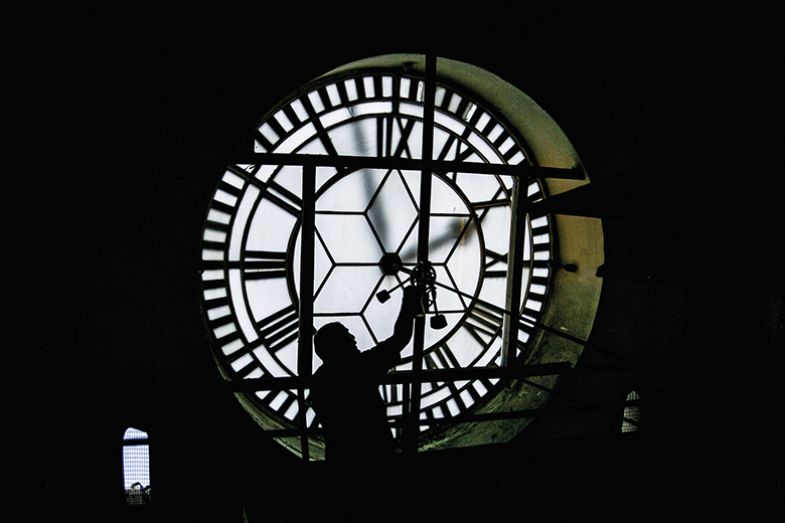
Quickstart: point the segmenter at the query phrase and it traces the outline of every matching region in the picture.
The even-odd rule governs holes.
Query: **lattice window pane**
[[[148,436],[146,432],[134,428],[130,428],[125,431],[123,442],[123,477],[126,500],[129,505],[140,505],[149,503],[150,497],[150,466]]]
[[[637,432],[639,427],[640,417],[640,408],[639,403],[640,397],[638,393],[633,390],[627,396],[626,400],[628,404],[625,406],[623,416],[622,427],[621,431],[624,433]]]

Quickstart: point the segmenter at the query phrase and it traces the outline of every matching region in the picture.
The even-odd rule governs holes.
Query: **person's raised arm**
[[[410,341],[413,333],[413,320],[421,306],[420,289],[410,286],[403,289],[403,298],[400,311],[396,320],[392,336],[383,341],[372,349],[362,353],[363,359],[374,369],[385,372],[397,364],[400,358],[400,354]]]
[[[403,297],[400,311],[394,326],[394,331],[392,336],[386,342],[399,352],[407,345],[412,336],[413,330],[413,321],[420,305],[420,297],[421,293],[419,289],[413,286],[408,286],[403,289]]]

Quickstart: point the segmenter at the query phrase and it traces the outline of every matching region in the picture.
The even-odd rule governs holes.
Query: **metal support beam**
[[[378,381],[379,384],[393,384],[426,383],[480,379],[517,379],[535,376],[560,375],[572,371],[571,364],[567,362],[538,364],[516,367],[478,367],[443,369],[432,369],[416,371],[399,371],[382,376]],[[309,384],[309,376],[304,377],[283,377],[277,378],[267,377],[226,382],[229,389],[235,392],[246,391],[273,390],[287,390],[301,388],[307,388]]]
[[[298,376],[302,378],[309,378],[312,373],[313,333],[314,258],[315,228],[315,191],[316,167],[312,165],[305,165],[302,172],[302,203],[300,273],[299,330],[297,362],[298,370]],[[305,399],[305,387],[308,381],[301,381],[298,387],[298,405],[299,409],[298,422],[300,428],[301,448],[303,460],[308,463],[310,457],[309,452],[307,420],[306,416],[307,406]]]
[[[393,169],[421,171],[423,160],[398,157],[348,156],[338,156],[307,154],[261,153],[241,153],[232,157],[236,164],[267,165],[294,165],[343,168],[354,170],[363,169]],[[574,168],[568,169],[536,166],[527,164],[512,165],[454,161],[443,161],[430,159],[432,172],[456,172],[476,174],[536,178],[553,178],[575,180],[584,180],[584,174],[580,169]]]
[[[588,341],[569,334],[532,319],[520,316],[519,323],[529,327],[536,327],[573,342],[584,346],[588,344]],[[511,316],[512,314],[510,310],[498,306],[475,297],[469,294],[445,285],[441,285],[437,284],[439,287],[475,301],[475,303],[486,307],[490,310],[502,315]]]
[[[423,134],[420,189],[417,260],[419,264],[425,264],[429,262],[430,217],[432,178],[433,137],[436,72],[436,56],[432,54],[426,55]],[[408,413],[409,422],[404,431],[404,452],[412,454],[417,453],[419,434],[419,418],[421,398],[421,383],[413,383],[411,387],[410,402]],[[423,353],[425,338],[425,311],[415,317],[412,366],[413,372],[418,372],[422,370]]]
[[[528,178],[524,176],[513,180],[513,187],[510,230],[510,238],[507,262],[508,262],[508,273],[505,309],[510,312],[504,316],[502,342],[502,366],[511,366],[515,359],[518,337],[518,328],[520,317],[522,268],[525,236],[527,226],[526,219],[526,209]]]
[[[456,416],[439,420],[446,423],[455,424],[474,422],[486,422],[510,419],[515,419],[539,416],[579,414],[593,412],[601,414],[612,415],[614,419],[617,418],[617,412],[625,407],[642,404],[640,400],[602,403],[597,402],[559,406],[548,406],[540,408],[481,413],[463,413]],[[273,437],[296,436],[296,431],[288,429],[266,431],[267,434]],[[631,419],[622,415],[619,421],[625,421],[636,426],[640,426],[640,421]],[[391,425],[399,425],[407,421],[401,417],[395,417],[391,419]],[[434,420],[419,420],[420,426],[433,425]],[[311,434],[319,434],[321,430],[312,430]]]

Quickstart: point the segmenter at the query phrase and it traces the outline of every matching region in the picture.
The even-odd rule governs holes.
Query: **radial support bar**
[[[313,336],[314,255],[315,231],[315,165],[304,165],[302,175],[302,203],[300,273],[299,330],[297,361],[298,375],[303,378],[310,378],[312,371]],[[299,409],[298,420],[300,431],[302,457],[305,462],[309,462],[309,448],[306,412],[305,389],[307,382],[301,381],[298,387],[298,405]]]
[[[242,153],[233,157],[237,164],[268,165],[310,165],[318,167],[332,167],[356,170],[363,169],[394,169],[420,171],[424,160],[396,157],[333,156],[329,155],[266,153]],[[571,169],[536,166],[525,164],[514,165],[471,162],[430,160],[432,172],[459,172],[463,173],[535,178],[552,178],[576,180],[584,179],[583,171],[576,168]]]

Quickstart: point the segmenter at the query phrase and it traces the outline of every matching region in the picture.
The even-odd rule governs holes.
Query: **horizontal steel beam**
[[[426,383],[482,379],[512,379],[539,376],[564,374],[572,369],[571,364],[566,362],[538,364],[517,367],[482,367],[447,369],[434,369],[419,371],[402,371],[386,374],[379,380],[380,384]],[[301,387],[308,388],[311,378],[297,377],[262,377],[264,378],[245,379],[226,382],[227,386],[234,391],[287,390]]]
[[[589,403],[578,405],[556,406],[549,406],[537,408],[483,413],[468,413],[460,414],[454,417],[447,417],[439,419],[429,419],[419,420],[419,425],[423,426],[447,423],[487,422],[508,419],[515,419],[546,415],[566,415],[593,412],[606,413],[610,409],[622,409],[628,406],[637,406],[641,404],[640,400],[633,400],[624,402],[608,403]],[[297,436],[301,433],[300,429],[265,430],[265,433],[273,437]],[[390,425],[402,425],[405,421],[402,416],[397,416],[390,419]],[[308,430],[310,436],[323,435],[323,428],[313,428]],[[640,425],[639,421],[622,416],[621,419],[636,426]]]
[[[354,170],[361,169],[394,169],[418,171],[422,169],[422,160],[396,157],[352,156],[319,155],[309,154],[254,153],[241,153],[232,157],[236,164],[265,165],[289,165],[345,168]],[[522,164],[517,165],[470,162],[431,160],[430,171],[438,173],[446,173],[457,172],[464,173],[535,178],[552,178],[578,180],[584,179],[584,174],[580,169],[574,168],[569,169],[537,166]]]

